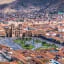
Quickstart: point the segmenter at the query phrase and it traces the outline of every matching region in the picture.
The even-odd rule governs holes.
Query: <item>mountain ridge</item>
[[[56,12],[60,11],[64,11],[64,0],[17,0],[13,2],[12,3],[0,5],[0,10],[4,10],[4,9],[8,8],[16,10],[24,10],[22,11],[29,9],[27,10],[33,9],[31,10],[36,9],[37,10],[39,8],[38,12],[39,10],[40,12],[40,10],[49,12],[52,11],[53,12],[54,11],[58,11]]]

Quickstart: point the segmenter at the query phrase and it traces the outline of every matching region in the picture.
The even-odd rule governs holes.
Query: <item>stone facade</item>
[[[22,24],[18,24],[16,27],[13,23],[11,26],[11,30],[12,34],[11,32],[12,36],[13,37],[22,37]]]
[[[7,37],[22,37],[22,24],[16,24],[18,25],[12,24],[10,25],[9,26],[9,27],[7,31]]]

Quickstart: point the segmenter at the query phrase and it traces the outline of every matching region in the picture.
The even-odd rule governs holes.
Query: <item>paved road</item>
[[[62,44],[57,44],[58,42],[57,43],[50,41],[47,40],[43,38],[39,37],[40,38],[36,37],[31,38],[36,40],[37,39],[38,39],[42,41],[43,42],[49,43],[50,44],[54,44],[60,48],[60,47],[64,47],[64,46],[60,45]],[[35,43],[34,45],[36,45]]]
[[[45,42],[50,44],[54,44],[60,48],[60,47],[64,47],[64,46],[60,44],[59,45],[57,41],[56,43],[50,40],[44,39],[43,37],[39,37],[41,40]]]
[[[42,41],[43,42],[45,42],[49,44],[54,44],[58,47],[60,48],[64,46],[61,46],[63,45],[57,44],[54,42],[49,41],[45,39],[36,37],[33,37],[33,39],[38,39]],[[34,46],[37,46],[31,50],[34,50],[38,48],[42,47],[44,46],[34,44]]]
[[[15,50],[22,49],[21,46],[13,42],[14,41],[10,38],[0,38],[0,44],[7,46]]]
[[[22,49],[23,51],[23,48],[19,45],[17,43],[13,42],[12,38],[6,38],[8,37],[4,38],[0,38],[0,44],[7,46],[15,50]],[[60,48],[60,47],[64,47],[62,45],[58,44],[57,44],[54,42],[49,41],[43,38],[38,37],[40,38],[36,37],[36,38],[34,36],[34,39],[40,39],[42,41],[44,41],[50,44],[54,44]],[[37,46],[38,47],[42,46],[40,45],[38,46],[35,44],[34,43],[35,47],[36,45],[35,50]],[[30,44],[32,44],[31,42]]]

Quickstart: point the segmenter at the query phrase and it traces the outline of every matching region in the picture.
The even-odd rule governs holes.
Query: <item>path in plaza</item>
[[[8,37],[4,38],[0,38],[0,44],[7,46],[15,50],[22,49],[21,46],[13,42],[14,41],[10,38],[6,38]]]

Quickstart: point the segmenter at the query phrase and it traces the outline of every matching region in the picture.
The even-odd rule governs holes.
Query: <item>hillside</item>
[[[12,3],[2,4],[0,4],[0,11],[3,10],[1,11],[6,11],[8,9],[6,8],[17,10],[15,11],[19,11],[19,10],[23,12],[27,12],[25,13],[29,12],[38,11],[44,12],[42,11],[51,12],[51,11],[53,12],[57,11],[56,12],[60,11],[64,11],[64,0],[15,0],[17,1],[13,1]],[[9,12],[8,10],[7,12]]]

